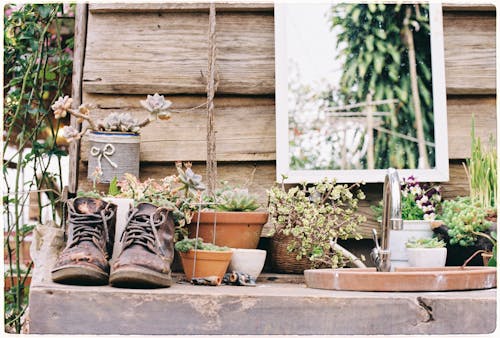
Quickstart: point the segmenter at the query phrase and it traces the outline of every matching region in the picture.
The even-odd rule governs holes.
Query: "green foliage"
[[[62,190],[61,167],[61,157],[66,155],[66,151],[56,143],[60,122],[53,123],[49,114],[50,106],[68,83],[72,73],[72,54],[73,38],[62,35],[63,28],[71,30],[74,22],[66,16],[64,4],[37,4],[5,5],[4,10],[4,66],[3,135],[4,191],[9,198],[4,205],[5,221],[4,229],[6,233],[4,245],[7,256],[6,277],[13,282],[13,287],[5,292],[5,324],[7,332],[20,332],[24,321],[23,316],[27,306],[28,288],[25,284],[32,265],[23,268],[19,253],[23,239],[29,229],[22,223],[25,206],[29,197],[26,191],[44,190],[52,210],[52,220],[57,221],[56,215],[60,204],[59,195]],[[36,173],[35,179],[25,182],[24,172],[27,167]],[[40,220],[45,206],[41,204],[41,193],[38,193]],[[57,173],[48,172],[53,161],[57,162]]]
[[[290,188],[287,192],[283,184],[273,187],[268,191],[270,219],[277,232],[294,236],[287,250],[296,254],[297,261],[306,256],[312,263],[314,267],[325,264],[334,268],[343,266],[347,263],[340,251],[332,251],[330,241],[336,243],[338,239],[361,238],[357,230],[360,224],[366,221],[365,217],[356,213],[358,205],[358,200],[366,198],[364,194],[359,188],[359,184],[347,185],[336,184],[335,180],[331,181],[326,179],[319,183],[309,186],[304,184]]]
[[[458,244],[462,246],[473,246],[477,239],[478,233],[482,233],[490,229],[492,223],[486,220],[487,213],[478,200],[467,197],[458,197],[453,200],[448,200],[442,203],[442,214],[440,217],[448,228],[448,233],[450,237],[450,244]]]
[[[442,248],[446,246],[445,242],[436,238],[421,238],[419,239],[411,239],[406,242],[406,247],[409,248]]]
[[[108,195],[111,196],[117,196],[120,192],[120,190],[117,183],[118,183],[118,180],[116,176],[114,176],[109,185],[108,191]]]
[[[196,248],[197,250],[216,251],[228,251],[232,249],[224,246],[223,247],[219,246],[209,243],[204,243],[202,238],[195,239],[185,238],[175,243],[175,248],[177,251],[185,253]]]
[[[415,47],[418,79],[418,87],[423,117],[423,129],[428,141],[433,142],[434,126],[432,91],[429,14],[427,5],[397,4],[337,4],[332,7],[331,19],[332,29],[340,31],[336,46],[342,48],[338,58],[344,60],[343,71],[340,84],[341,92],[338,97],[333,97],[331,93],[326,94],[334,106],[361,102],[365,102],[369,92],[373,92],[373,100],[396,99],[400,102],[394,107],[387,105],[379,105],[380,111],[395,111],[395,113],[383,118],[382,127],[391,131],[410,136],[416,137],[415,113],[412,101],[408,54],[403,32],[406,9],[411,8],[410,25],[412,29]],[[375,130],[375,168],[418,168],[418,144]],[[434,148],[428,146],[429,163],[432,168],[435,162]]]
[[[483,208],[494,211],[496,208],[498,192],[497,181],[497,154],[494,138],[490,135],[488,147],[486,148],[482,146],[480,138],[475,136],[474,119],[472,123],[471,137],[472,141],[471,148],[471,157],[467,161],[466,171],[469,182],[470,194],[470,198],[478,200]]]

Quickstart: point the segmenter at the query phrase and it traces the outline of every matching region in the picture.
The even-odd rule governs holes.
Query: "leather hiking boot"
[[[52,272],[52,278],[54,282],[69,284],[88,285],[102,285],[108,283],[109,271],[109,265],[108,260],[112,255],[116,218],[116,205],[94,198],[82,197],[67,201],[68,211],[68,224],[66,229],[67,245],[58,258]]]
[[[122,250],[111,269],[110,282],[112,286],[122,287],[141,288],[170,287],[171,283],[171,265],[174,255],[173,241],[174,235],[174,222],[172,213],[168,208],[158,207],[149,203],[141,203],[129,211],[129,220],[122,234],[121,240]]]

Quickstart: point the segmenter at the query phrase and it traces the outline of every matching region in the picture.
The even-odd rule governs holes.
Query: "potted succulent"
[[[401,182],[401,211],[403,222],[403,226],[401,230],[391,231],[389,239],[389,246],[391,249],[391,262],[394,267],[409,265],[408,260],[407,251],[404,244],[411,238],[427,238],[429,239],[433,237],[432,223],[440,209],[442,199],[440,191],[442,187],[418,182],[414,176],[410,176]],[[371,207],[379,221],[381,220],[383,207],[381,201],[379,204]]]
[[[325,179],[318,183],[309,185],[303,184],[286,190],[284,183],[274,186],[268,191],[270,220],[274,228],[274,235],[271,242],[271,264],[274,271],[288,273],[301,273],[306,269],[325,266],[334,268],[342,267],[350,262],[361,265],[356,257],[338,244],[338,240],[352,238],[361,239],[357,229],[366,219],[363,215],[357,214],[358,200],[366,198],[359,184],[336,184],[335,180]]]
[[[441,267],[445,266],[447,251],[445,242],[434,237],[432,238],[427,238],[411,239],[406,242],[406,248],[409,266],[414,267]]]
[[[103,119],[96,122],[90,116],[89,105],[82,105],[77,109],[71,109],[73,99],[68,96],[60,97],[52,106],[55,118],[59,119],[65,117],[68,113],[76,117],[79,123],[87,122],[80,131],[70,126],[66,126],[63,131],[63,135],[69,142],[79,140],[90,129],[89,137],[88,180],[92,179],[92,174],[97,167],[102,171],[101,183],[109,183],[114,176],[120,178],[125,173],[130,173],[139,176],[140,152],[140,129],[156,119],[170,119],[168,109],[172,103],[160,95],[156,94],[152,96],[148,95],[146,100],[140,100],[141,105],[150,113],[141,122],[128,113],[111,113]]]
[[[268,219],[268,213],[256,211],[259,207],[256,195],[250,193],[247,188],[230,187],[225,181],[223,188],[219,189],[215,192],[215,199],[205,195],[204,202],[205,200],[207,207],[200,212],[195,212],[189,225],[189,236],[193,238],[197,236],[203,238],[207,241],[218,245],[244,249],[256,249],[258,245],[263,227]]]
[[[226,272],[232,256],[231,248],[218,246],[210,243],[204,243],[202,238],[193,239],[185,238],[175,243],[175,249],[179,252],[182,262],[183,269],[187,279],[190,281],[194,278],[203,278],[216,277],[217,285],[221,283],[223,277]]]
[[[444,224],[435,230],[439,237],[447,243],[448,255],[446,265],[461,265],[478,250],[492,251],[493,243],[479,233],[489,235],[492,230],[492,222],[487,221],[488,211],[482,207],[479,200],[467,196],[465,197],[456,197],[455,199],[445,201],[442,206],[442,212],[439,218]],[[468,262],[471,265],[482,265],[483,263],[479,256]]]

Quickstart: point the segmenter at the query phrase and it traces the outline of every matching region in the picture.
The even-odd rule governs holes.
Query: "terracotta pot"
[[[493,257],[493,253],[487,252],[489,253],[481,253],[481,254],[483,261],[484,266],[488,266],[489,260]]]
[[[7,276],[4,281],[4,291],[8,291],[14,285],[14,286],[17,285],[17,280],[18,280],[17,276],[14,276],[14,283],[13,285],[12,285],[10,276]],[[31,276],[27,276],[24,285],[25,289],[26,288],[30,286],[32,277]],[[23,275],[21,278],[21,282],[24,278],[24,277]]]
[[[30,254],[30,248],[32,240],[32,234],[28,234],[20,243],[20,259],[22,264],[27,265],[32,261]],[[9,239],[9,244],[12,251],[12,260],[15,261],[17,256],[15,250],[15,233],[11,233]],[[4,262],[7,263],[9,259],[8,254],[7,246],[4,244]],[[8,237],[8,233],[4,231],[4,239]]]
[[[215,232],[215,244],[221,246],[225,246],[233,248],[256,249],[258,245],[263,226],[267,222],[268,216],[268,212],[218,212],[209,211],[200,213],[199,228],[198,237],[202,237],[205,243],[213,243],[214,231],[214,223],[216,223]],[[195,238],[198,215],[198,213],[194,213],[191,223],[188,226],[190,238]]]
[[[183,269],[187,279],[190,280],[194,277],[196,278],[201,277],[208,277],[215,276],[221,281],[227,269],[232,256],[232,251],[216,251],[196,250],[196,264],[194,265],[195,251],[191,250],[186,253],[180,253]],[[193,268],[195,265],[195,269],[193,274]]]

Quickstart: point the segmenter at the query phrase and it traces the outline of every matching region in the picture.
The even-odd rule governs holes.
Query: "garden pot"
[[[446,266],[459,266],[463,265],[465,261],[471,257],[476,251],[483,249],[483,248],[475,246],[469,246],[465,247],[458,244],[451,245],[447,243],[447,250],[448,250],[446,262]],[[467,266],[484,266],[482,257],[478,253],[473,259],[468,262]]]
[[[33,235],[30,233],[24,237],[20,243],[20,260],[21,264],[28,266],[32,260],[30,254],[30,248],[32,241]],[[11,232],[9,239],[9,245],[12,251],[12,262],[16,262],[15,241],[15,232]],[[9,234],[4,231],[4,264],[8,264],[9,260],[9,256],[5,240]]]
[[[102,173],[100,180],[101,183],[109,183],[115,176],[118,180],[126,173],[139,177],[140,153],[140,135],[133,133],[111,132],[100,132],[94,131],[89,134],[88,178],[88,180],[94,180],[93,174],[97,168],[101,167]]]
[[[268,216],[268,212],[223,212],[205,211],[200,213],[198,237],[202,237],[205,243],[214,243],[214,227],[215,229],[215,244],[219,246],[225,246],[235,248],[256,249],[258,245],[263,226],[267,222]],[[198,217],[198,213],[194,213],[191,222],[188,226],[190,238],[196,238],[196,229]]]
[[[271,258],[271,268],[273,272],[281,273],[296,274],[302,274],[306,270],[312,268],[312,264],[309,259],[304,257],[300,260],[296,260],[296,254],[288,252],[287,247],[290,243],[293,238],[291,235],[285,235],[279,231],[272,237],[271,242],[271,248],[270,252]]]
[[[444,246],[444,248],[406,248],[409,266],[414,267],[424,267],[428,268],[435,267],[444,267],[446,262],[447,250]]]
[[[409,266],[406,248],[406,243],[409,239],[426,238],[433,238],[433,232],[431,226],[431,221],[417,220],[408,221],[404,220],[402,230],[391,230],[389,237],[389,246],[391,254],[391,265],[393,268],[398,267],[405,267]]]
[[[257,249],[233,249],[233,254],[229,265],[228,272],[234,272],[232,271],[248,274],[256,279],[260,274],[263,268],[265,262],[266,256],[266,251]]]
[[[216,276],[220,283],[227,269],[232,256],[232,251],[218,251],[196,250],[196,265],[195,262],[195,250],[191,250],[185,253],[180,253],[183,269],[187,279],[209,277]]]

